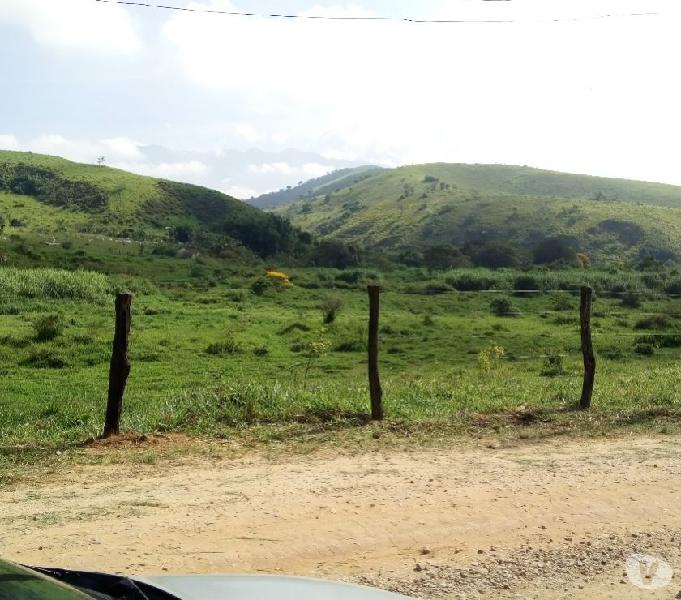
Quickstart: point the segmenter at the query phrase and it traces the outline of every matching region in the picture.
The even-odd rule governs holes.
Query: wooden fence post
[[[115,302],[115,327],[112,354],[110,363],[108,397],[103,437],[120,434],[120,419],[122,410],[124,390],[131,367],[128,358],[128,342],[131,326],[131,311],[132,295],[118,293]]]
[[[368,371],[371,406],[371,418],[374,420],[382,420],[384,416],[382,401],[382,391],[380,383],[378,367],[378,344],[379,322],[380,296],[380,287],[377,285],[369,285],[368,288],[370,310],[369,315],[368,346]]]
[[[591,333],[592,288],[587,286],[580,287],[580,321],[581,347],[583,355],[584,367],[584,375],[582,392],[579,407],[582,411],[590,408],[595,376],[596,364],[592,342]]]

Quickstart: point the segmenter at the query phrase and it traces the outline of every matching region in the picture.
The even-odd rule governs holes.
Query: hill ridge
[[[216,190],[196,185],[134,174],[110,167],[78,163],[59,157],[26,152],[0,151],[0,214],[5,224],[25,234],[35,232],[45,233],[62,231],[65,227],[81,233],[105,234],[118,238],[131,238],[139,241],[178,242],[200,246],[205,251],[235,256],[251,253],[263,257],[280,253],[294,254],[312,242],[310,236],[291,226],[285,218],[268,213]]]
[[[559,239],[559,258],[566,259],[581,252],[600,262],[643,260],[647,257],[661,261],[678,261],[681,256],[681,235],[676,233],[681,225],[681,186],[589,175],[569,174],[526,166],[491,164],[430,163],[404,166],[372,173],[358,182],[329,194],[301,199],[277,211],[302,228],[316,235],[332,237],[382,253],[387,252],[398,258],[406,253],[417,254],[436,244],[455,247],[474,264],[482,266],[512,266],[547,261],[537,256],[546,240]],[[488,261],[483,252],[488,245],[496,245],[495,254],[517,255],[511,260]],[[413,256],[406,262],[423,265],[419,257]]]

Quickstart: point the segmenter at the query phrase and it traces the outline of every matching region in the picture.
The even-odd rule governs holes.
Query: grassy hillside
[[[340,169],[321,177],[312,179],[292,187],[262,195],[250,201],[252,205],[262,208],[271,208],[292,202],[301,198],[331,193],[358,182],[368,176],[381,170],[380,167],[368,165],[354,168]]]
[[[183,244],[188,253],[193,248],[217,256],[239,258],[255,255],[265,257],[277,254],[295,254],[309,244],[310,238],[289,225],[284,219],[261,211],[240,201],[216,191],[192,185],[140,176],[107,167],[79,164],[56,157],[27,153],[0,151],[0,222],[7,237],[31,240],[70,237],[70,243],[82,236],[97,235],[109,238],[128,239],[157,246],[166,243]]]
[[[558,254],[567,256],[582,252],[596,262],[637,261],[650,256],[662,262],[669,260],[678,262],[681,256],[681,187],[660,184],[568,174],[516,166],[439,164],[404,167],[376,172],[338,191],[300,200],[279,210],[297,225],[315,234],[332,237],[378,251],[416,255],[435,245],[446,244],[461,249],[464,259],[480,265],[480,255],[498,254],[512,256],[514,263],[547,262],[540,249],[558,240]]]

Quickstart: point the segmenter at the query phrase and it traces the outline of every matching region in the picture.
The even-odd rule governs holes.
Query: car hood
[[[196,575],[192,576],[161,576],[136,578],[175,595],[182,600],[404,600],[409,597],[365,586],[299,577],[276,576],[236,575],[215,576],[211,575]]]

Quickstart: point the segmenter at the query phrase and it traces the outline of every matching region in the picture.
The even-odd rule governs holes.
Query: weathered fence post
[[[115,302],[115,327],[112,354],[110,363],[108,397],[103,437],[120,434],[120,420],[123,403],[123,396],[128,376],[131,368],[128,358],[128,342],[131,326],[131,311],[132,295],[118,293]]]
[[[371,403],[371,418],[374,420],[382,420],[384,416],[382,401],[382,391],[380,383],[378,367],[378,344],[379,322],[380,296],[380,287],[377,285],[368,285],[369,303],[368,357],[368,372]]]
[[[596,362],[592,343],[591,332],[592,288],[587,286],[580,287],[580,319],[581,347],[583,355],[584,367],[584,375],[582,392],[579,407],[582,411],[590,408],[595,376]]]

